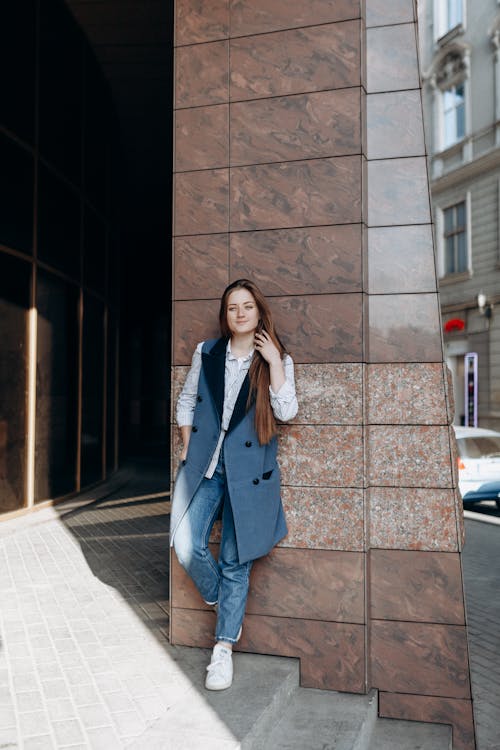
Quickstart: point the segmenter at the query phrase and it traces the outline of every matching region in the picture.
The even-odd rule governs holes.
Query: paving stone
[[[52,722],[52,726],[56,739],[57,744],[62,747],[66,745],[71,745],[84,742],[86,740],[79,721],[74,719]]]

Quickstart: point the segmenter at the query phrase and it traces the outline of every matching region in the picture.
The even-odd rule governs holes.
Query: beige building
[[[437,264],[447,363],[453,372],[456,404],[455,424],[474,421],[473,398],[466,409],[465,395],[474,379],[474,359],[477,364],[477,421],[480,426],[500,429],[500,75],[500,6],[496,0],[420,0],[419,5],[420,35],[420,61],[423,83],[423,96],[437,255]],[[471,374],[468,386],[464,374],[469,360]],[[464,359],[468,353],[478,355]]]

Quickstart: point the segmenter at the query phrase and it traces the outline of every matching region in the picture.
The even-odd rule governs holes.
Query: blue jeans
[[[235,643],[244,617],[249,584],[249,576],[252,562],[239,563],[233,515],[228,495],[226,478],[222,453],[212,478],[203,479],[175,533],[174,546],[179,562],[192,579],[205,602],[211,604],[218,603],[215,640]],[[207,546],[213,525],[219,514],[222,505],[222,535],[217,563]]]

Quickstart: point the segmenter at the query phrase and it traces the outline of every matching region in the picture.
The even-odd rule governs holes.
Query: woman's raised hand
[[[281,361],[280,353],[278,349],[267,332],[264,329],[259,332],[256,332],[254,337],[255,343],[255,348],[270,365]]]

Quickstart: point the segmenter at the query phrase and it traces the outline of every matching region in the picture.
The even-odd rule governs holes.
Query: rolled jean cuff
[[[216,636],[216,641],[219,642],[228,642],[232,644],[236,644],[238,642],[238,638],[233,638],[222,636]]]

